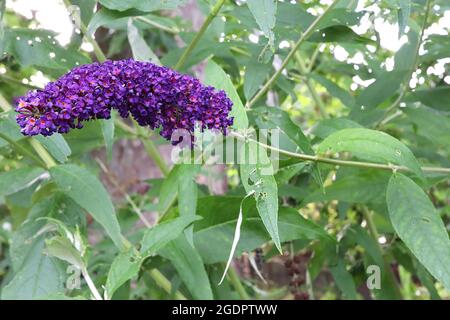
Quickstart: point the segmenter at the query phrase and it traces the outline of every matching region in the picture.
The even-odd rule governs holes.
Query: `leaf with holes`
[[[251,141],[242,145],[241,152],[241,158],[240,172],[242,183],[247,194],[253,192],[256,200],[258,211],[262,220],[276,247],[281,252],[281,247],[278,226],[278,189],[275,179],[273,175],[274,171],[271,162],[267,156],[266,151],[255,142]]]

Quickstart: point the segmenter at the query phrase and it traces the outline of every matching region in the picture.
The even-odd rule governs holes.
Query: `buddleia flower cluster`
[[[116,109],[122,118],[131,115],[142,126],[148,126],[152,129],[160,128],[160,135],[169,140],[176,129],[183,129],[193,133],[196,127],[220,130],[225,134],[228,127],[232,125],[233,119],[229,115],[233,104],[224,91],[219,91],[210,86],[205,86],[197,79],[191,76],[179,73],[166,67],[128,59],[83,65],[75,68],[57,80],[46,85],[44,89],[32,91],[16,101],[17,121],[23,134],[31,136],[40,134],[48,137],[56,132],[65,133],[74,128],[82,128],[84,121],[111,118],[111,109]]]

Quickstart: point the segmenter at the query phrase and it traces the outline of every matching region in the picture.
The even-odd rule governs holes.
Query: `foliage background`
[[[431,299],[449,298],[450,284],[450,242],[448,236],[450,208],[449,184],[450,122],[449,114],[450,6],[446,0],[341,1],[189,1],[77,0],[38,10],[19,10],[18,1],[1,1],[1,12],[0,113],[0,288],[2,299],[248,299]],[[205,82],[226,90],[234,103],[235,127],[281,128],[281,149],[291,152],[282,158],[280,171],[263,179],[259,163],[255,166],[195,166],[170,164],[168,143],[146,129],[116,118],[106,121],[94,121],[63,136],[25,138],[20,134],[11,109],[15,98],[58,77],[75,66],[100,60],[132,57],[168,66],[197,76]],[[223,284],[218,286],[231,246],[241,203],[244,220],[235,259]],[[44,27],[52,19],[51,12],[73,18],[70,40]],[[381,289],[368,289],[366,283],[368,266],[381,267]],[[264,179],[260,190],[248,183]],[[256,145],[248,140],[245,145],[255,152]],[[253,190],[256,196],[241,200]]]

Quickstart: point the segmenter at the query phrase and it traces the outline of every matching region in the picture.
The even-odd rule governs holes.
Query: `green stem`
[[[152,140],[150,139],[148,135],[145,135],[140,127],[136,126],[137,130],[131,127],[119,120],[115,120],[115,124],[125,131],[136,137],[142,138],[142,142],[146,151],[154,161],[159,168],[165,177],[169,174],[170,170],[168,166],[162,157],[159,151]]]
[[[386,165],[377,163],[367,162],[354,161],[335,159],[320,156],[316,155],[311,155],[292,152],[274,147],[244,136],[236,132],[233,132],[229,134],[243,141],[252,141],[256,143],[266,149],[275,151],[281,154],[308,161],[325,163],[329,164],[354,167],[369,168],[392,171],[406,171],[411,172],[411,169],[404,166],[394,165]],[[445,173],[450,174],[450,168],[434,167],[421,167],[422,171],[426,172]]]
[[[313,53],[313,54],[310,60],[309,64],[307,68],[307,73],[310,73],[314,67],[315,63],[320,52],[320,44],[319,44]]]
[[[323,118],[327,118],[327,114],[325,108],[325,106],[321,98],[317,92],[310,78],[308,78],[308,70],[303,61],[301,57],[299,52],[297,51],[295,54],[295,58],[298,64],[301,74],[306,77],[305,79],[305,83],[307,87],[310,92],[312,97],[316,104],[322,117]]]
[[[395,294],[398,299],[402,299],[402,297],[398,283],[396,278],[392,271],[389,260],[385,254],[383,249],[378,241],[379,237],[380,237],[377,229],[372,217],[372,213],[367,208],[363,206],[362,209],[363,216],[367,223],[368,228],[370,233],[377,245],[378,250],[380,254],[383,258],[384,264],[384,269],[388,277],[394,288]]]
[[[148,155],[150,156],[161,171],[164,176],[168,175],[170,171],[170,169],[161,155],[158,149],[154,143],[151,139],[150,136],[145,134],[145,130],[136,123],[135,124],[136,131],[139,136],[143,138],[141,140]]]
[[[148,271],[149,274],[152,278],[157,284],[160,287],[168,293],[171,294],[172,292],[172,285],[170,282],[160,271],[156,269],[151,269],[153,270]],[[177,291],[176,291],[173,297],[177,300],[187,300],[187,299],[181,292]]]
[[[218,13],[226,0],[218,0],[213,7],[203,23],[201,27],[194,37],[190,44],[186,47],[177,63],[174,67],[174,69],[178,70],[182,68],[188,58],[199,41],[205,32],[212,21]]]
[[[30,138],[29,141],[30,145],[33,147],[36,152],[46,165],[47,170],[48,169],[57,165],[54,159],[53,158],[43,146],[40,142],[33,138]]]
[[[327,14],[340,0],[334,0],[332,4],[328,7],[322,15],[316,18],[313,22],[301,36],[292,48],[282,63],[280,67],[264,85],[256,94],[252,99],[250,99],[246,106],[248,108],[252,107],[269,89],[278,77],[279,77],[302,43],[306,40],[315,32],[318,25]]]
[[[96,287],[89,274],[86,268],[84,266],[81,270],[81,272],[91,293],[95,300],[103,300],[102,296],[101,295]]]
[[[153,141],[149,138],[148,139],[142,140],[144,147],[146,151],[154,161],[165,177],[169,174],[170,170]]]
[[[80,30],[84,36],[87,42],[88,41],[93,47],[95,56],[99,62],[103,62],[107,59],[105,55],[101,49],[98,43],[88,32],[86,26],[82,21],[80,16],[80,25],[78,26]],[[72,5],[70,1],[68,0],[63,0],[64,4],[68,8]]]
[[[228,270],[228,276],[231,284],[232,284],[236,291],[239,295],[242,300],[249,300],[250,298],[244,287],[241,282],[238,275],[237,274],[236,270],[232,267]]]

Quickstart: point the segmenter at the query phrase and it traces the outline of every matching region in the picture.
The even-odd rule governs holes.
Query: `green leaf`
[[[415,173],[418,177],[423,178],[423,174],[419,164],[411,151],[401,142],[389,135],[383,132],[364,128],[353,128],[338,131],[330,135],[319,145],[318,152],[322,154],[328,152],[350,152],[357,157],[365,160],[388,164],[394,164],[404,166],[408,168]]]
[[[107,158],[110,160],[112,159],[113,146],[114,142],[115,126],[114,122],[114,118],[110,118],[112,119],[105,120],[101,120],[101,125],[102,133],[104,138],[106,149]]]
[[[332,27],[327,27],[320,30],[309,38],[308,37],[308,41],[315,42],[323,43],[328,42],[351,43],[372,44],[376,43],[372,40],[359,35],[350,28],[346,26],[330,26]]]
[[[267,76],[272,68],[269,64],[258,63],[257,61],[251,60],[246,64],[244,79],[244,94],[247,101],[250,100],[264,82]]]
[[[428,106],[434,109],[442,111],[450,111],[450,106],[448,102],[450,99],[450,87],[446,86],[440,86],[435,88],[425,89],[420,89],[410,93],[405,97],[405,102],[414,102],[419,101]]]
[[[98,0],[102,5],[110,9],[116,10],[123,11],[130,9],[136,9],[141,11],[148,12],[160,10],[167,10],[174,9],[185,2],[185,0],[171,0],[157,1],[153,0],[149,1],[135,0]]]
[[[134,59],[140,61],[148,61],[154,63],[152,64],[161,65],[161,63],[156,55],[152,50],[147,44],[143,37],[140,35],[139,30],[133,23],[133,20],[130,18],[128,22],[128,39],[132,52]]]
[[[224,90],[233,103],[233,107],[230,113],[230,117],[234,117],[233,128],[238,129],[244,129],[248,127],[248,120],[247,115],[245,109],[235,88],[229,76],[225,73],[223,69],[213,61],[209,60],[206,66],[205,71],[205,78],[204,83],[213,87]]]
[[[208,276],[204,267],[202,259],[198,252],[191,246],[185,236],[181,235],[176,239],[167,244],[160,252],[161,255],[172,262],[180,277],[192,295],[194,299],[210,300],[213,299],[212,291]]]
[[[340,3],[323,18],[318,25],[318,28],[324,28],[332,26],[340,25],[345,26],[351,26],[360,24],[360,20],[367,12],[362,10],[358,12],[349,8],[345,8],[346,6],[342,0],[340,2]],[[343,8],[338,8],[340,4]]]
[[[288,113],[279,108],[273,107],[259,107],[252,110],[257,113],[262,117],[262,121],[266,122],[270,125],[263,127],[270,128],[277,128],[283,131],[299,148],[303,152],[309,154],[314,154],[311,144],[309,140],[304,134],[300,127],[292,121]]]
[[[419,43],[420,35],[417,24],[410,24],[411,29],[408,34],[408,41],[396,53],[394,58],[395,66],[393,70],[380,72],[377,76],[375,81],[365,89],[357,98],[355,102],[355,108],[354,113],[362,113],[367,112],[368,109],[373,109],[379,106],[383,102],[391,97],[400,89],[401,85],[405,85],[414,69],[416,58],[417,47]]]
[[[323,190],[321,188],[307,195],[304,200],[303,198],[302,205],[306,205],[307,203],[328,201],[335,200],[352,203],[384,203],[384,196],[390,173],[377,170],[363,169],[365,170],[350,170],[347,168],[340,168],[336,176],[336,180],[334,181]]]
[[[75,50],[71,50],[61,47],[55,39],[56,34],[49,31],[17,28],[7,30],[5,36],[6,50],[17,58],[21,65],[27,66],[30,65],[58,70],[58,74],[62,73],[72,68],[78,64],[85,64],[90,62],[89,58]]]
[[[10,195],[24,189],[29,186],[33,183],[41,176],[46,172],[40,168],[26,167],[22,167],[24,168],[14,169],[6,172],[0,173],[0,196]]]
[[[22,133],[21,135],[20,129],[15,120],[15,114],[14,110],[9,112],[1,113],[0,118],[0,133],[4,134],[5,135],[9,138],[14,141],[17,141],[22,139],[26,137]],[[9,143],[0,138],[0,148],[5,146]]]
[[[117,25],[122,24],[127,24],[129,16],[131,16],[134,14],[126,14],[129,12],[121,12],[108,9],[104,7],[98,10],[94,15],[90,21],[87,27],[87,33],[92,36],[98,28],[104,26],[113,28]]]
[[[179,237],[187,227],[195,221],[201,219],[199,216],[183,216],[172,220],[166,221],[146,230],[142,239],[140,251],[143,256],[148,256],[156,253],[167,244],[171,241]]]
[[[278,128],[303,152],[310,155],[314,155],[315,153],[308,138],[304,134],[300,127],[292,121],[288,113],[283,110],[279,108],[271,107],[262,107],[254,109],[254,111],[260,114],[262,119],[259,123],[257,119],[258,127],[271,128]],[[313,176],[316,181],[319,185],[323,185],[321,174],[319,168],[314,164],[313,169]],[[260,125],[262,120],[267,123],[267,126]]]
[[[238,217],[239,208],[242,198],[240,197],[222,196],[212,196],[199,199],[197,214],[203,218],[203,219],[195,223],[194,230],[194,238],[195,246],[199,251],[205,263],[210,264],[227,261],[229,253],[233,240],[236,222]],[[281,207],[279,213],[279,228],[280,240],[283,242],[300,239],[307,240],[319,240],[323,242],[335,242],[334,238],[327,234],[322,227],[307,219],[306,219],[293,208]],[[243,206],[243,222],[241,228],[240,239],[235,253],[235,257],[247,251],[251,251],[269,241],[270,237],[267,232],[256,208],[254,201],[246,200]]]
[[[103,186],[97,178],[85,169],[72,164],[55,166],[50,169],[50,174],[60,189],[68,196],[92,215],[94,219],[102,225],[117,247],[121,249],[124,247],[124,239],[121,233],[120,228],[111,199]]]
[[[33,241],[20,269],[15,274],[11,281],[3,288],[1,298],[5,300],[23,300],[38,299],[53,294],[64,294],[64,271],[56,259],[43,254],[44,244],[43,236],[33,240]]]
[[[96,1],[94,0],[70,0],[71,4],[78,7],[79,9],[79,13],[81,20],[86,26],[94,13],[94,10],[96,6]]]
[[[69,146],[62,135],[58,133],[56,133],[51,136],[45,137],[41,135],[36,136],[36,138],[47,150],[58,162],[62,163],[66,162],[71,154],[71,150]]]
[[[401,174],[397,173],[392,175],[388,185],[386,199],[392,224],[399,237],[417,258],[434,277],[441,282],[447,290],[450,290],[450,240],[445,226],[428,197],[419,186],[414,183],[411,179]]]
[[[276,17],[277,5],[277,1],[273,0],[248,0],[247,4],[250,11],[253,15],[258,25],[265,36],[269,39],[269,43],[273,46],[275,38],[273,31],[275,25]]]
[[[398,18],[399,28],[399,38],[404,34],[406,26],[408,25],[408,21],[411,11],[411,0],[399,0]]]
[[[313,73],[309,75],[309,76],[325,88],[326,88],[330,95],[340,100],[345,106],[350,108],[354,107],[355,102],[353,96],[347,91],[349,90],[345,90],[332,81],[316,73]]]
[[[338,264],[329,268],[337,285],[347,299],[356,300],[357,294],[355,284],[352,276],[346,268],[345,263],[343,259],[339,259]]]
[[[440,147],[448,148],[446,149],[450,151],[450,118],[441,112],[423,106],[418,108],[410,107],[403,109],[406,114],[411,121],[417,126],[416,130],[417,134],[427,138],[434,144]]]
[[[361,128],[361,125],[353,121],[346,118],[335,118],[329,119],[322,120],[312,129],[312,133],[316,136],[324,139],[333,133],[337,131],[349,128]]]
[[[128,250],[128,251],[120,253],[114,260],[109,270],[105,288],[107,297],[110,299],[119,287],[123,285],[127,281],[131,279],[137,275],[139,271],[142,261],[142,257],[133,249]]]
[[[181,217],[195,217],[196,211],[197,200],[198,192],[198,188],[195,179],[199,166],[195,165],[181,164],[178,173],[178,205],[179,213]],[[191,227],[184,231],[187,238],[191,245],[193,245],[193,228]]]
[[[450,57],[450,40],[448,35],[431,34],[427,37],[427,41],[424,44],[424,49],[427,50],[425,54],[419,57],[419,62],[433,62],[439,59],[446,58]]]
[[[250,141],[242,145],[241,154],[241,163],[240,168],[241,180],[247,194],[253,192],[256,200],[258,211],[262,220],[276,247],[281,252],[281,247],[278,228],[278,188],[273,173],[272,165],[267,155],[265,150],[254,141]]]
[[[164,180],[161,187],[158,200],[158,210],[161,216],[165,214],[176,200],[178,193],[178,185],[179,181],[178,177],[181,166],[179,165],[175,165]]]
[[[304,162],[298,162],[296,163],[290,164],[279,168],[276,173],[275,177],[277,184],[287,184],[290,179],[301,172],[305,172],[310,166],[308,163]]]
[[[355,224],[349,231],[354,233],[356,242],[363,247],[366,252],[381,269],[382,271],[384,268],[384,260],[379,248],[378,244],[374,238],[370,236],[366,230],[359,226]]]
[[[85,268],[85,264],[81,255],[69,240],[66,236],[56,236],[52,238],[45,241],[46,244],[45,253],[49,256],[55,257],[77,267],[77,268],[81,270]]]
[[[434,281],[432,277],[429,273],[417,260],[418,259],[414,259],[414,264],[417,271],[417,275],[422,284],[426,287],[430,294],[430,298],[434,300],[441,300],[441,298],[438,293],[435,286]]]

